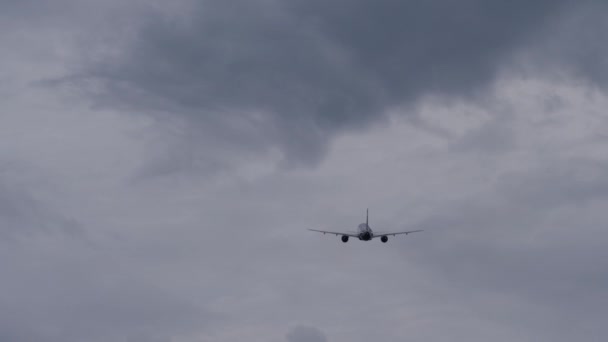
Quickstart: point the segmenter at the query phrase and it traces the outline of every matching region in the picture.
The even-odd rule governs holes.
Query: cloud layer
[[[603,36],[607,11],[600,1],[459,1],[298,1],[108,2],[67,0],[40,5],[30,1],[0,1],[2,59],[0,72],[0,341],[178,342],[211,341],[331,342],[382,340],[439,341],[600,341],[606,334],[606,222],[608,150]],[[424,233],[389,239],[388,243],[348,241],[305,231],[308,227],[350,231],[362,220],[369,206],[373,230],[425,229]]]

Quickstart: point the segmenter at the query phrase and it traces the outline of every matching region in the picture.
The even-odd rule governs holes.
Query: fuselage
[[[373,237],[373,232],[372,230],[367,223],[360,223],[358,227],[358,236],[360,240],[367,241],[371,240]]]

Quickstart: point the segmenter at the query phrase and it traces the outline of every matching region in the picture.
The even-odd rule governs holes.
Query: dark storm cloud
[[[608,7],[606,1],[583,1],[575,6],[568,6],[567,10],[552,18],[549,24],[537,32],[531,34],[522,54],[527,65],[527,72],[531,74],[542,72],[551,73],[569,77],[575,76],[599,86],[604,87],[608,84],[608,65],[606,45],[606,35],[608,31]]]
[[[542,41],[552,33],[556,20],[578,7],[574,1],[419,1],[308,1],[289,0],[285,1],[205,1],[195,6],[188,15],[168,17],[158,12],[144,19],[138,34],[121,56],[88,66],[85,75],[101,84],[103,89],[96,98],[99,104],[112,107],[126,107],[136,111],[178,113],[211,141],[233,142],[250,150],[264,149],[277,142],[290,161],[315,161],[323,155],[324,145],[335,132],[364,127],[384,116],[385,111],[393,105],[410,104],[424,94],[464,96],[476,93],[491,81],[517,50],[529,46],[531,35]],[[588,41],[575,43],[586,52],[593,44]],[[555,47],[571,43],[555,38]],[[598,37],[590,27],[586,32],[590,37]]]

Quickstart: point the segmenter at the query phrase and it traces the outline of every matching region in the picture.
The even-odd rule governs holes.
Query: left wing
[[[374,232],[373,234],[373,238],[376,238],[384,236],[394,236],[402,234],[406,234],[406,235],[410,233],[420,232],[424,230],[411,230],[413,231],[395,232],[389,232],[385,233],[379,232]]]
[[[333,234],[337,236],[339,235],[353,237],[358,237],[359,235],[353,233],[335,232],[318,230],[312,229],[308,229],[308,230],[325,234]]]

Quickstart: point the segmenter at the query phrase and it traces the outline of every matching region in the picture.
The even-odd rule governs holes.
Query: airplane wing
[[[401,234],[406,234],[406,235],[411,233],[420,232],[424,230],[411,230],[413,231],[394,232],[374,232],[373,234],[373,238],[376,238],[384,236],[395,236]]]
[[[333,234],[337,236],[339,235],[353,237],[357,237],[360,236],[354,233],[337,232],[318,230],[312,229],[308,229],[308,230],[325,234]]]

